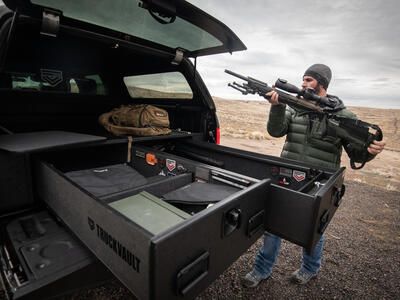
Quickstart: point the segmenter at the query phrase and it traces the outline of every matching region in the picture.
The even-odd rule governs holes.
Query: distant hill
[[[180,93],[172,92],[174,93],[164,92],[158,91],[153,89],[149,89],[141,88],[133,86],[129,86],[131,87],[128,87],[128,91],[131,97],[136,98],[164,98],[169,99],[167,98],[178,99],[192,99],[192,94],[188,93]]]

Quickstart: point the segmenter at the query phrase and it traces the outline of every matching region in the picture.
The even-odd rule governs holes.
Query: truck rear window
[[[185,77],[180,72],[167,72],[165,73],[159,73],[142,75],[128,76],[123,78],[124,82],[131,97],[135,98],[180,99],[193,99],[193,93]]]
[[[63,16],[90,23],[134,36],[172,48],[181,48],[193,51],[222,46],[222,42],[212,35],[203,29],[177,16],[175,21],[169,24],[165,24],[158,22],[146,11],[139,4],[145,1],[133,0],[93,1],[50,0],[33,0],[30,2],[43,6],[57,9],[62,11]]]

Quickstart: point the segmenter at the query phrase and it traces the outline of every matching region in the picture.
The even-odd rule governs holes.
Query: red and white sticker
[[[171,159],[166,159],[166,165],[167,169],[171,172],[172,171],[176,168],[176,161]]]
[[[293,177],[297,182],[301,182],[301,181],[305,180],[306,176],[306,173],[301,171],[295,170],[293,170]]]

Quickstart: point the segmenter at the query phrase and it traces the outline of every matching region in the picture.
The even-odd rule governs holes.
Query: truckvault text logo
[[[88,218],[88,223],[91,230],[94,230],[95,228],[95,224],[93,220],[89,217]]]
[[[117,255],[126,263],[131,267],[138,273],[140,273],[140,259],[137,257],[123,245],[110,234],[100,226],[92,219],[88,216],[88,224],[91,231],[95,230],[97,238],[98,238],[106,245]]]

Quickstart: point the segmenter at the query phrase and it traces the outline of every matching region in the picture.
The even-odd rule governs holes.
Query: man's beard
[[[322,87],[319,83],[316,87],[317,88],[303,88],[303,91],[307,89],[309,91],[317,95],[321,95],[320,94],[322,90]]]
[[[315,89],[315,94],[320,95],[320,94],[322,90],[321,91],[321,86],[319,83]]]

